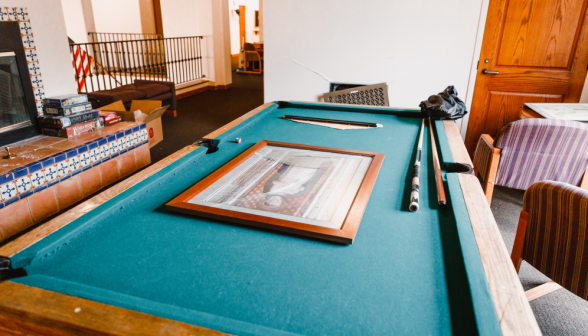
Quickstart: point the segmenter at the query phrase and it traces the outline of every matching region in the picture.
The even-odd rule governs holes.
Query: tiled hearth
[[[143,123],[123,122],[68,139],[44,136],[39,136],[11,145],[11,152],[18,155],[16,159],[0,159],[0,242],[40,221],[66,208],[76,202],[109,185],[123,177],[151,163],[147,132]]]

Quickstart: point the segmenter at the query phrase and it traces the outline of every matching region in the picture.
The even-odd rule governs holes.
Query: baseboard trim
[[[218,85],[214,87],[214,90],[221,90],[228,89],[232,87],[232,83],[225,85]]]
[[[223,85],[219,85],[213,86],[211,85],[203,87],[190,91],[179,94],[176,97],[176,99],[182,99],[198,93],[204,92],[210,90],[221,90],[228,89],[232,87],[232,82],[231,84]]]
[[[174,117],[178,116],[177,115],[177,110],[173,110],[170,109],[166,110],[163,114],[163,116]],[[177,100],[177,97],[176,98]]]

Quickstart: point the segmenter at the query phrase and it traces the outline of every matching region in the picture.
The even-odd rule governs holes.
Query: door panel
[[[583,15],[583,1],[511,1],[506,4],[507,12],[502,23],[504,30],[501,35],[502,39],[499,47],[498,64],[503,65],[538,67],[549,67],[568,68],[573,51],[573,46],[579,32],[578,27]]]
[[[530,94],[526,93],[503,92],[497,91],[490,91],[488,101],[489,110],[493,111],[495,117],[491,119],[486,127],[487,131],[486,134],[490,134],[494,138],[503,126],[514,121],[519,120],[519,107],[525,103],[554,103],[561,102],[563,98],[561,95]]]
[[[565,94],[568,90],[570,78],[569,73],[547,73],[535,72],[531,70],[523,73],[506,73],[500,72],[500,77],[496,76],[493,76],[487,79],[488,90],[501,91],[524,92],[528,92],[546,94],[557,94],[561,95]]]
[[[520,106],[525,103],[538,102],[578,102],[583,88],[588,62],[588,37],[587,0],[490,0],[485,30],[483,39],[466,139],[466,147],[472,156],[481,133],[493,136],[507,123],[517,120]]]

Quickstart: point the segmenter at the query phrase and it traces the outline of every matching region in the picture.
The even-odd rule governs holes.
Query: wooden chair
[[[519,271],[522,260],[524,260],[553,280],[530,290],[526,291],[527,297],[530,301],[563,287],[588,301],[588,191],[562,182],[544,181],[533,184],[525,193],[511,258],[517,272]]]
[[[564,121],[549,119],[525,119],[510,123],[501,130],[494,140],[489,134],[483,134],[479,139],[474,156],[474,171],[480,180],[489,204],[491,203],[494,185],[498,185],[516,189],[525,190],[535,182],[546,180],[560,181],[588,189],[588,179],[586,175],[588,164],[588,125],[573,121]]]
[[[261,74],[263,70],[263,51],[258,51],[253,44],[249,43],[244,43],[244,54],[245,62],[244,69],[243,73],[250,73]],[[257,70],[255,66],[256,62],[258,65]]]

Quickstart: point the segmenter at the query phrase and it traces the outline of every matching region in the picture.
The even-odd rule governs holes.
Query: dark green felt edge
[[[475,317],[479,335],[501,335],[502,333],[497,313],[493,301],[483,266],[467,208],[457,173],[448,173],[446,177],[451,206],[455,215],[457,230],[462,251],[463,259],[473,303]]]
[[[464,263],[470,285],[477,325],[480,335],[494,335],[501,334],[500,328],[486,279],[481,260],[459,183],[455,174],[446,174],[451,203],[454,213],[463,215],[456,217],[459,236],[464,259]],[[125,201],[147,188],[159,178],[181,170],[193,160],[206,153],[206,148],[198,148],[170,165],[111,199],[92,211],[82,216],[59,230],[57,234],[53,234],[21,251],[10,259],[14,268],[27,267],[34,258],[55,252],[63,244],[99,224],[101,219],[123,209]],[[175,308],[178,312],[168,315],[171,311],[167,305],[129,296],[124,301],[125,295],[79,284],[72,284],[67,281],[36,275],[25,278],[15,279],[17,282],[34,286],[42,283],[44,288],[53,287],[57,291],[69,292],[73,295],[148,313],[152,311],[157,315],[159,311],[173,319],[182,320],[181,316],[185,309]],[[219,317],[213,318],[208,314],[191,315],[190,322],[205,327],[211,323],[215,325],[209,327],[220,330],[239,330],[235,333],[243,334],[264,328],[264,333],[276,334],[284,334],[284,332],[277,330]],[[329,110],[370,113],[405,115],[409,117],[420,117],[420,111],[416,110],[388,109],[348,106],[331,106],[320,104],[291,102],[286,107],[309,108],[320,110]],[[273,104],[215,139],[220,145],[232,138],[231,134],[254,126],[268,113],[278,108],[278,104]],[[435,121],[442,162],[446,165],[454,163],[442,121]],[[196,315],[203,321],[194,321]]]
[[[449,143],[443,122],[442,120],[435,120],[434,122],[436,131],[438,150],[440,154],[440,162],[445,166],[442,168],[451,168],[455,163],[449,144]]]
[[[236,335],[266,335],[279,336],[296,335],[296,334],[250,323],[240,321],[198,311],[182,308],[167,304],[157,302],[98,288],[64,280],[41,275],[33,275],[19,280],[19,283],[52,291],[62,293],[111,305],[145,313],[191,324]]]

